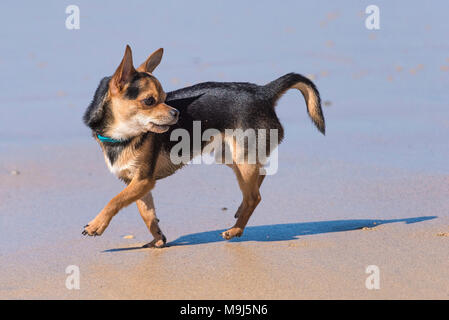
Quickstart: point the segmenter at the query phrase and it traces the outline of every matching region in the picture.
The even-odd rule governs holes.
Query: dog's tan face
[[[150,131],[158,133],[162,133],[167,131],[169,127],[177,122],[179,114],[178,110],[165,104],[166,95],[160,83],[151,73],[159,63],[162,57],[162,49],[156,50],[137,70],[133,67],[131,50],[127,46],[123,60],[110,81],[108,94],[109,106],[112,113],[112,121],[109,125],[106,133],[109,137],[117,139],[124,139],[138,135],[142,133]]]

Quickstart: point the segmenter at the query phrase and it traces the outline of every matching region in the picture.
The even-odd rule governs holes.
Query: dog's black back
[[[193,121],[201,121],[201,133],[208,129],[216,129],[224,134],[225,129],[233,130],[238,128],[243,130],[252,129],[278,129],[279,143],[283,137],[283,129],[275,113],[272,99],[269,99],[264,87],[249,83],[245,83],[231,82],[227,83],[213,82],[206,82],[167,93],[166,103],[180,111],[180,117],[177,124],[173,125],[168,132],[159,135],[163,142],[164,149],[168,150],[178,141],[170,141],[171,132],[176,129],[181,128],[188,130],[191,137],[193,136]]]

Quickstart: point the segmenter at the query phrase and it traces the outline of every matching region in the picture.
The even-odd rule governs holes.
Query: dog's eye
[[[156,100],[152,97],[150,97],[143,100],[143,101],[145,105],[150,106],[154,105],[155,101]]]

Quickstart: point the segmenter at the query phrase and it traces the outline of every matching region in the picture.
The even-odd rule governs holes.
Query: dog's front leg
[[[114,215],[123,208],[141,198],[146,194],[154,187],[155,183],[154,179],[150,178],[141,178],[138,174],[131,181],[128,186],[110,201],[106,206],[89,224],[84,227],[82,235],[97,236],[102,234],[109,224]]]
[[[140,199],[136,201],[137,206],[142,218],[144,221],[148,229],[155,239],[149,243],[144,246],[146,247],[154,247],[159,248],[163,247],[166,243],[166,238],[162,232],[159,226],[159,220],[156,215],[154,203],[153,198],[151,192],[148,192],[145,196]]]

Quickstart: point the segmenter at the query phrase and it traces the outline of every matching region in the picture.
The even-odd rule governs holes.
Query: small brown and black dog
[[[102,148],[106,162],[111,172],[127,184],[126,188],[111,200],[95,218],[84,227],[83,235],[96,236],[103,234],[113,217],[123,208],[135,202],[146,225],[155,239],[146,246],[151,247],[163,247],[166,243],[166,238],[160,230],[151,193],[157,180],[169,176],[182,167],[185,163],[172,163],[169,153],[176,142],[169,139],[172,131],[181,128],[192,134],[194,121],[201,121],[201,132],[213,128],[224,136],[225,130],[230,129],[278,130],[276,141],[270,143],[270,136],[266,137],[265,146],[269,146],[267,150],[268,154],[283,140],[283,129],[274,110],[277,101],[289,88],[295,88],[302,92],[305,99],[309,116],[320,131],[325,134],[325,123],[321,108],[319,94],[314,84],[307,78],[295,73],[289,73],[263,86],[247,83],[230,83],[208,82],[177,90],[166,94],[158,80],[151,74],[162,60],[163,49],[157,50],[141,65],[136,70],[133,65],[131,49],[127,46],[123,59],[112,77],[103,78],[95,93],[93,100],[86,111],[83,119]],[[254,163],[235,161],[227,165],[232,168],[237,178],[244,199],[235,214],[237,221],[233,227],[222,233],[223,238],[228,240],[241,235],[251,215],[261,199],[259,189],[265,177],[260,170],[265,163],[260,158]],[[232,160],[247,152],[246,145],[225,137],[223,141],[232,152]],[[208,143],[203,141],[195,150],[194,143],[189,159],[201,154]]]

